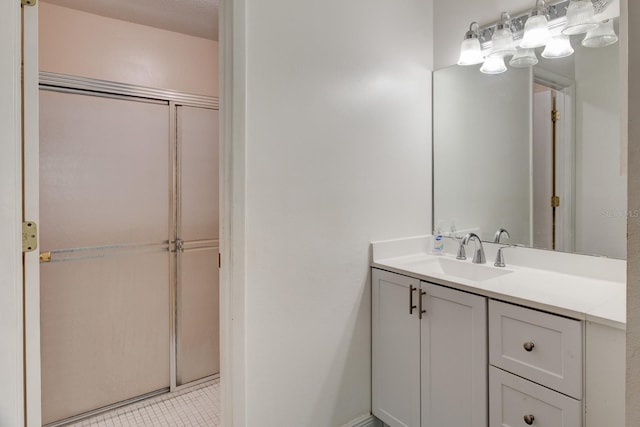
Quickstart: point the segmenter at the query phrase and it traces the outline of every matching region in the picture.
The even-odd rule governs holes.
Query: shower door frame
[[[209,106],[203,104],[195,105],[180,101],[169,101],[170,115],[170,132],[171,136],[170,143],[171,151],[170,156],[172,167],[171,204],[170,227],[171,231],[170,242],[171,250],[174,255],[170,261],[170,274],[172,286],[171,293],[171,356],[171,381],[170,392],[179,391],[220,377],[220,372],[182,384],[178,386],[178,359],[180,339],[178,329],[181,307],[178,297],[182,263],[181,259],[185,251],[217,248],[220,255],[220,238],[209,240],[209,239],[193,242],[189,242],[183,239],[182,188],[182,144],[179,144],[178,107],[191,107],[209,109],[219,111],[218,98],[212,98],[216,101]],[[181,244],[178,249],[178,240]]]
[[[174,392],[220,377],[218,373],[181,385],[177,385],[178,303],[177,299],[178,285],[178,254],[176,250],[176,232],[179,226],[178,190],[180,167],[177,162],[178,143],[177,138],[177,107],[182,106],[219,110],[219,99],[215,97],[189,94],[178,91],[150,88],[141,86],[49,72],[40,72],[32,77],[33,87],[28,99],[37,100],[39,91],[44,90],[136,100],[141,99],[166,102],[169,107],[169,170],[170,183],[168,181],[169,199],[169,250],[171,254],[169,263],[170,339],[170,367],[170,384],[168,392]],[[26,395],[28,426],[41,426],[40,367],[40,327],[34,328],[40,317],[39,278],[39,256],[34,252],[31,262],[25,262],[25,269],[32,274],[25,276],[25,288],[28,293],[25,297],[25,320],[26,324],[25,341],[33,343],[26,350],[27,364],[26,368],[28,389]],[[26,134],[25,149],[25,205],[29,199],[32,203],[31,211],[39,216],[39,189],[37,185],[39,178],[38,103],[31,110],[30,117],[25,117],[25,129],[31,129],[31,134]],[[79,415],[78,419],[147,398],[148,394]],[[38,217],[31,216],[34,220],[39,221]],[[33,325],[29,328],[30,321]]]

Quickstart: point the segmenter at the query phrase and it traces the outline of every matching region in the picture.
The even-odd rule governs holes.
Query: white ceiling
[[[45,0],[49,3],[103,16],[168,30],[218,41],[218,10],[219,0]]]

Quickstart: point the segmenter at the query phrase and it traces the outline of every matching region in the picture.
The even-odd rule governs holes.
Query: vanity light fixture
[[[597,27],[597,23],[595,19],[595,11],[594,6],[591,0],[571,0],[568,7],[566,16],[568,21],[562,30],[562,34],[567,35],[573,35],[582,34],[594,29]]]
[[[548,27],[548,23],[545,9],[544,0],[536,0],[536,6],[532,11],[524,26],[524,35],[520,47],[527,49],[536,48],[544,46],[548,43],[551,37]]]
[[[479,40],[478,30],[479,26],[477,22],[471,22],[469,29],[466,33],[460,49],[460,55],[457,64],[463,66],[479,64],[483,62],[484,58]]]
[[[509,65],[513,67],[527,67],[536,65],[539,61],[533,48],[519,48],[509,63]]]
[[[606,19],[599,24],[596,28],[588,32],[582,42],[583,46],[592,48],[605,47],[613,44],[618,41],[618,37],[614,30],[613,19]]]
[[[506,12],[502,12],[499,22],[481,27],[475,22],[471,23],[461,47],[458,65],[472,65],[482,63],[480,71],[487,74],[497,74],[506,72],[505,57],[512,56],[509,65],[513,67],[529,67],[538,63],[535,49],[543,47],[542,57],[555,59],[567,57],[574,53],[569,35],[588,33],[582,41],[582,45],[588,47],[605,47],[618,41],[613,25],[613,20],[607,19],[598,24],[596,16],[613,4],[615,0],[546,0],[536,0],[535,8],[529,12],[512,17]]]
[[[500,22],[492,36],[492,49],[488,57],[498,57],[503,58],[506,56],[513,56],[516,52],[513,35],[510,26],[511,17],[507,12],[502,12]]]
[[[545,58],[552,59],[557,59],[567,57],[573,54],[574,50],[571,45],[570,38],[568,35],[561,34],[552,38],[550,42],[546,46],[544,50],[541,55]]]
[[[494,75],[503,73],[507,71],[507,68],[505,64],[504,57],[495,55],[493,56],[488,56],[480,69],[481,73]]]

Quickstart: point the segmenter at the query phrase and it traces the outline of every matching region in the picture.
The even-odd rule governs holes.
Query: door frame
[[[246,275],[245,243],[246,185],[246,7],[245,0],[221,0],[219,12],[220,20],[220,100],[222,107],[220,111],[220,235],[221,257],[220,285],[221,369],[223,376],[221,383],[221,399],[222,419],[224,427],[243,427],[246,423],[246,346],[245,297]],[[22,287],[23,280],[22,269],[20,229],[22,220],[21,116],[20,75],[21,8],[18,0],[0,3],[0,16],[7,19],[8,23],[0,26],[2,51],[6,61],[0,71],[1,82],[13,96],[4,98],[0,102],[9,114],[2,115],[4,134],[13,144],[0,144],[0,158],[11,160],[10,167],[0,169],[0,188],[7,198],[16,202],[0,206],[0,215],[11,221],[0,221],[2,235],[12,237],[0,242],[0,254],[8,253],[0,258],[0,265],[12,287],[6,287],[8,299],[0,299],[14,319],[8,323],[9,331],[2,331],[2,336],[14,337],[13,361],[3,365],[4,380],[13,385],[10,394],[0,407],[12,407],[11,416],[16,426],[41,427],[40,388],[40,351],[32,346],[40,343],[39,316],[39,277],[29,276],[30,297],[22,311],[23,302]],[[35,76],[38,72],[37,20],[38,8],[34,6],[25,11],[28,17],[24,28],[25,40],[32,40],[25,48],[25,75]],[[38,81],[31,77],[26,81],[29,89],[25,94],[26,108],[34,113],[24,127],[36,136],[38,129],[37,113],[38,97]],[[29,256],[29,271],[35,271],[35,265],[39,266],[39,257],[35,253]],[[25,341],[33,345],[27,349],[30,364],[23,366],[23,345]],[[37,183],[37,168],[30,167],[24,174]],[[24,398],[23,371],[31,385],[29,394]],[[30,192],[26,195],[32,205],[38,198],[37,193]],[[30,318],[23,333],[22,315]],[[37,143],[37,139],[27,143],[30,147]],[[25,404],[29,419],[25,421]]]
[[[221,394],[222,426],[227,427],[245,427],[247,418],[246,373],[246,342],[247,338],[245,305],[247,273],[246,264],[246,135],[247,84],[246,0],[221,0],[219,12],[220,22],[220,99],[221,103],[220,118],[220,235],[221,259],[220,282],[221,366],[222,377]]]
[[[19,1],[2,1],[0,5],[0,52],[2,56],[0,63],[0,107],[0,171],[0,242],[0,336],[2,340],[0,347],[0,376],[4,385],[0,391],[0,422],[4,425],[25,425],[25,400],[23,336],[23,259],[21,249],[21,226],[23,214],[22,203],[22,161],[21,157],[22,133],[22,104],[20,71],[21,67],[21,7]]]
[[[38,27],[38,6],[36,2],[36,6],[23,6],[23,34],[24,88],[23,97],[24,107],[23,124],[24,128],[23,157],[23,198],[24,220],[33,221],[40,225],[39,210],[39,102]],[[25,332],[24,336],[25,346],[25,385],[26,425],[30,427],[38,427],[42,426],[41,409],[41,369],[40,346],[40,270],[39,249],[24,255],[24,312]]]

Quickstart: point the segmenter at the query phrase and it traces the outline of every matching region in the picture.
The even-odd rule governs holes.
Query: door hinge
[[[35,6],[37,4],[37,0],[21,0],[21,4],[24,6]]]
[[[551,115],[552,122],[554,122],[554,123],[560,120],[560,112],[557,110],[552,110]]]
[[[555,208],[560,206],[560,197],[556,196],[552,196],[551,199],[551,207],[553,207]]]
[[[37,234],[37,226],[35,222],[23,222],[22,227],[22,252],[31,252],[36,250],[38,245]]]
[[[218,267],[220,270],[221,266],[221,255],[222,254],[218,253]]]

